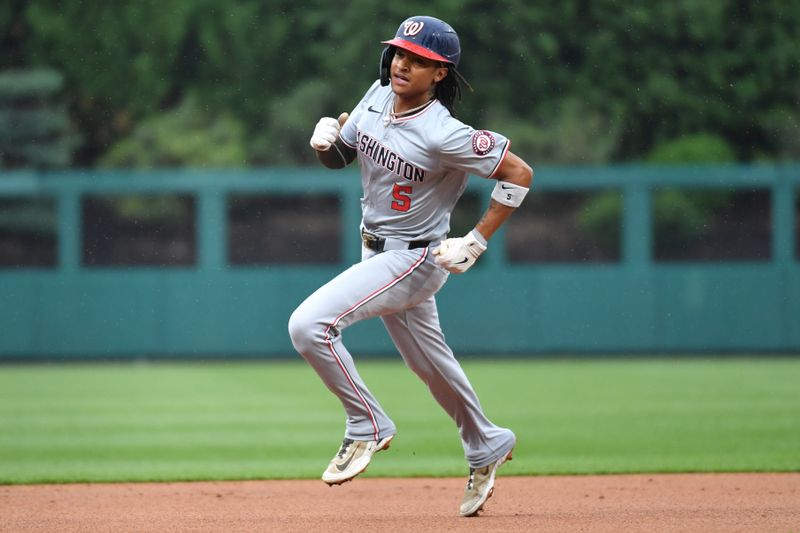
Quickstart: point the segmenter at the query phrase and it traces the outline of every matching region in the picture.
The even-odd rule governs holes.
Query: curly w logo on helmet
[[[409,36],[415,36],[421,31],[424,26],[424,22],[420,21],[415,21],[411,20],[404,23],[404,35]]]

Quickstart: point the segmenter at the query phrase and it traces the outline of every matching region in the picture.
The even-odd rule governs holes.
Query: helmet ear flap
[[[395,46],[388,46],[382,51],[379,67],[379,72],[380,82],[382,86],[387,86],[390,82],[390,66],[396,51]]]

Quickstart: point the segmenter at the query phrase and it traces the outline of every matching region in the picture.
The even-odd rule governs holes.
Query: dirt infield
[[[576,531],[599,532],[641,531],[732,532],[800,532],[800,473],[785,474],[721,474],[554,477],[500,477],[484,512],[478,518],[458,518],[457,510],[464,479],[358,479],[342,486],[329,488],[320,481],[278,481],[0,486],[0,532],[157,532],[360,531]]]

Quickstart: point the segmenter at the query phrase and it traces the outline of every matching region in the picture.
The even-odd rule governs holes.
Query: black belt
[[[365,247],[376,252],[382,252],[384,251],[387,239],[362,230],[361,235],[362,242]],[[427,240],[419,240],[417,241],[411,241],[403,244],[407,244],[406,249],[426,248],[431,242]]]

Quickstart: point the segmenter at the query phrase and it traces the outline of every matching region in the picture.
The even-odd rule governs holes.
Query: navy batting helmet
[[[397,47],[431,60],[441,62],[451,73],[435,85],[434,96],[455,116],[455,102],[461,98],[461,81],[469,90],[473,89],[456,68],[460,59],[461,51],[459,39],[454,29],[444,21],[430,16],[414,16],[405,20],[398,29],[393,39],[381,42],[387,45],[381,55],[379,72],[381,85],[386,86],[390,84],[390,70]]]
[[[444,21],[433,17],[425,16],[415,16],[407,19],[399,27],[394,38],[383,43],[391,46],[395,46],[432,60],[449,63],[457,67],[460,57],[460,45],[458,37],[454,29]]]
[[[414,16],[405,20],[399,27],[393,39],[381,42],[388,45],[382,52],[380,64],[380,77],[382,85],[389,85],[389,69],[396,48],[400,48],[429,59],[447,64],[454,70],[460,59],[461,52],[459,39],[454,29],[444,21],[430,16]]]

